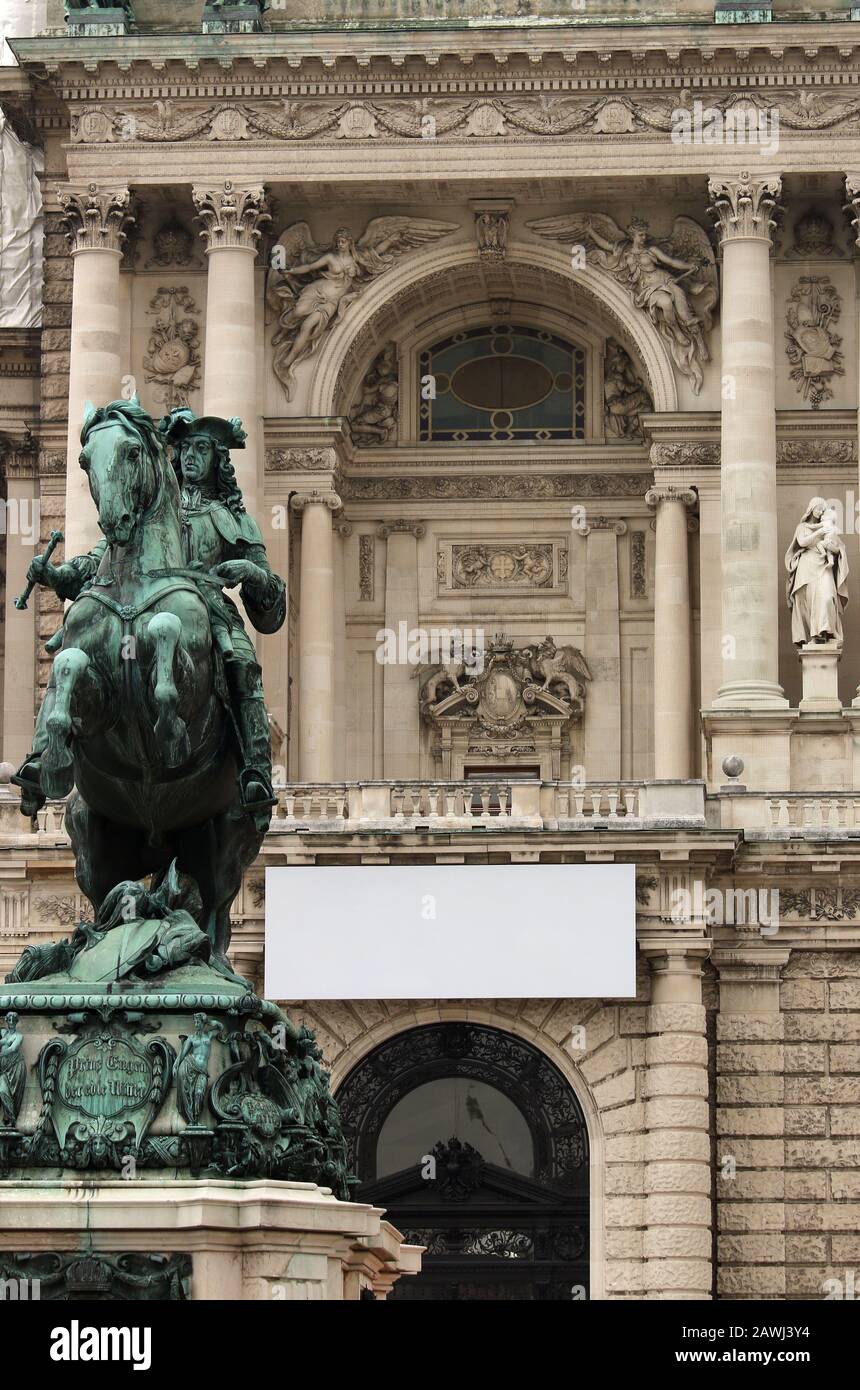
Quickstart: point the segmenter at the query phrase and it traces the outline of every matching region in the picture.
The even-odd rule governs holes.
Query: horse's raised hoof
[[[53,799],[63,798],[71,792],[74,782],[73,758],[70,743],[72,728],[71,702],[77,681],[86,673],[89,665],[89,657],[77,647],[62,651],[55,659],[53,668],[56,687],[54,707],[46,722],[47,744],[41,763],[41,788],[47,797]]]

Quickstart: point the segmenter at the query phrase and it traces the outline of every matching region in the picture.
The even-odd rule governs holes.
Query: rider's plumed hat
[[[185,440],[200,435],[207,437],[229,449],[241,449],[245,448],[246,433],[238,416],[228,419],[212,416],[196,417],[189,408],[180,408],[163,417],[159,424],[159,428],[168,442],[178,449]]]

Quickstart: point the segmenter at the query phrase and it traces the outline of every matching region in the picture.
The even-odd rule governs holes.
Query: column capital
[[[747,171],[741,171],[737,177],[728,178],[721,176],[709,178],[708,191],[711,202],[709,210],[715,217],[715,224],[722,244],[732,240],[747,239],[763,240],[772,246],[772,229],[777,225],[772,214],[777,206],[782,192],[781,176],[773,174],[755,177]]]
[[[586,539],[592,532],[607,531],[614,532],[617,537],[626,534],[628,527],[626,521],[619,518],[603,516],[589,517],[587,525],[574,527],[575,533]]]
[[[860,172],[850,172],[845,174],[845,186],[846,202],[843,210],[850,215],[851,224],[854,229],[855,244],[860,246]]]
[[[206,245],[206,253],[223,248],[238,248],[256,251],[263,224],[271,221],[266,198],[266,187],[262,184],[243,184],[228,180],[215,185],[193,185],[192,196],[197,212],[197,219],[202,225],[200,233]]]
[[[424,538],[426,531],[426,525],[422,522],[401,519],[381,523],[378,527],[376,534],[381,539],[387,539],[391,534],[402,533],[411,534],[416,540]]]
[[[87,185],[67,184],[58,186],[57,193],[62,209],[60,220],[65,229],[65,235],[72,254],[85,250],[107,250],[121,255],[127,232],[135,221],[132,211],[133,201],[131,190],[125,185],[106,185],[91,183]]]
[[[308,492],[295,494],[291,499],[291,506],[294,511],[300,512],[310,505],[322,505],[334,513],[342,508],[342,500],[336,493],[314,489]]]
[[[345,516],[341,516],[334,522],[334,528],[337,534],[343,539],[349,538],[353,532],[353,524]]]
[[[654,509],[664,502],[678,502],[687,507],[695,505],[698,499],[697,494],[692,488],[686,488],[667,483],[660,482],[649,488],[645,495],[646,504]]]

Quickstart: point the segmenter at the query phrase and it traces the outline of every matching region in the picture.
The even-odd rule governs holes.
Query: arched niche
[[[426,1245],[425,1272],[418,1287],[401,1290],[405,1297],[564,1300],[588,1296],[589,1230],[589,1137],[584,1111],[572,1086],[550,1058],[531,1042],[503,1029],[472,1022],[442,1022],[409,1029],[378,1044],[350,1071],[336,1091],[352,1167],[362,1181],[355,1198],[383,1206],[410,1242]]]
[[[635,308],[626,291],[609,275],[593,266],[574,270],[563,248],[542,244],[512,242],[504,263],[491,269],[481,263],[473,246],[438,246],[416,257],[407,257],[369,285],[338,322],[323,344],[308,391],[308,415],[333,416],[343,412],[355,395],[356,386],[373,357],[388,341],[400,339],[432,316],[468,304],[490,305],[494,300],[511,299],[519,305],[541,306],[568,325],[567,334],[590,329],[596,336],[616,336],[641,364],[658,413],[677,410],[678,400],[673,368],[664,344],[647,316]]]

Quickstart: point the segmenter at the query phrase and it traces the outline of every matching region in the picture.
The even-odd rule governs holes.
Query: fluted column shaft
[[[334,780],[335,716],[335,615],[333,513],[341,507],[340,499],[332,492],[315,491],[292,498],[292,507],[302,513],[300,577],[299,652],[299,774],[301,781],[328,782]]]
[[[93,184],[86,186],[65,185],[58,190],[63,212],[62,219],[73,259],[72,314],[71,321],[65,519],[65,555],[83,554],[101,538],[96,509],[91,497],[87,477],[79,465],[81,425],[86,401],[100,407],[120,397],[122,370],[121,358],[120,267],[125,231],[131,224],[131,194],[127,187],[107,188]]]
[[[694,492],[669,486],[658,486],[647,492],[646,501],[656,509],[656,553],[654,609],[654,775],[657,779],[686,779],[691,777],[692,671],[687,507],[695,501]]]
[[[247,433],[246,449],[232,458],[248,513],[258,517],[260,451],[255,278],[254,271],[257,248],[263,224],[270,220],[263,185],[241,185],[228,181],[216,187],[194,186],[192,193],[207,253],[207,294],[204,363],[204,414],[227,418],[239,416]]]
[[[420,729],[417,683],[413,678],[414,668],[404,661],[386,662],[383,671],[384,744],[383,749],[383,774],[385,778],[418,777]],[[425,527],[420,523],[397,521],[381,525],[378,534],[386,542],[385,626],[396,638],[402,624],[407,635],[418,626],[419,614],[418,573],[418,541],[425,535]]]
[[[777,536],[774,324],[769,261],[773,211],[781,191],[781,179],[744,173],[733,179],[711,178],[709,188],[722,248],[722,405],[721,440],[723,644],[723,680],[714,707],[729,708],[773,708],[786,706],[778,676],[778,614],[782,575]]]
[[[6,476],[5,529],[5,578],[7,610],[5,632],[2,759],[19,766],[32,745],[35,705],[35,676],[37,633],[37,605],[34,596],[24,611],[14,609],[14,600],[26,587],[26,572],[37,548],[39,537],[39,513],[36,452],[34,448],[12,448],[5,458],[4,469]]]

